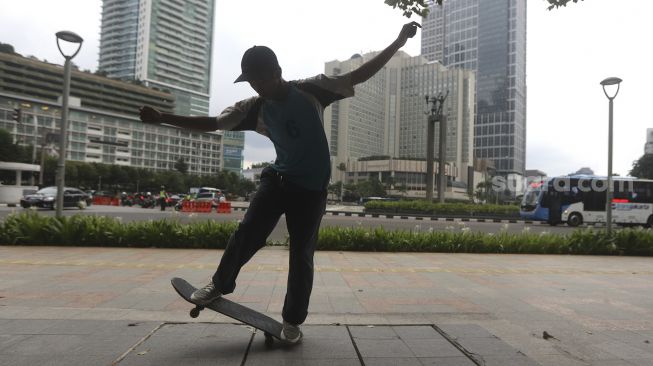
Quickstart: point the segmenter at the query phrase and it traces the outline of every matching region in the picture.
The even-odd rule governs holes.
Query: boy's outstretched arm
[[[211,117],[205,117],[201,116],[193,117],[182,116],[171,114],[163,113],[149,106],[144,106],[139,110],[140,114],[140,118],[142,122],[152,124],[159,124],[163,123],[189,129],[192,129],[202,131],[215,131],[217,128],[216,119]]]
[[[418,27],[421,28],[421,25],[416,22],[410,22],[403,26],[399,35],[395,41],[373,58],[356,69],[350,72],[351,82],[355,85],[366,81],[379,71],[392,57],[400,48],[404,46],[408,39],[413,37],[416,33]]]

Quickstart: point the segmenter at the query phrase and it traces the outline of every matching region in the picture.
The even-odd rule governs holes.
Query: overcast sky
[[[527,120],[527,169],[540,169],[551,175],[566,174],[588,166],[598,174],[607,174],[608,101],[599,84],[605,77],[617,76],[624,80],[615,102],[614,172],[626,175],[634,162],[643,154],[647,127],[653,127],[653,113],[648,109],[651,99],[653,48],[649,37],[653,34],[653,0],[589,0],[553,11],[547,11],[545,0],[528,0],[527,68],[528,107]],[[394,39],[407,19],[380,0],[339,0],[317,1],[295,0],[251,0],[246,2],[216,0],[216,8],[212,80],[211,115],[236,101],[255,94],[245,83],[232,84],[239,72],[242,52],[254,45],[267,45],[276,51],[286,79],[302,78],[323,72],[325,62],[336,59],[343,60],[354,54],[382,49]],[[0,0],[0,42],[12,44],[17,52],[57,63],[64,63],[57,49],[54,33],[60,30],[71,30],[84,38],[83,49],[73,61],[83,69],[97,70],[102,0]],[[263,137],[247,132],[244,164],[273,160],[275,155],[272,145]],[[402,49],[412,55],[420,54],[420,33]]]

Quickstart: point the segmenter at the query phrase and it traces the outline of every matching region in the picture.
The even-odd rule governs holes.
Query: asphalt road
[[[328,214],[323,217],[322,227],[360,227],[371,228],[382,227],[389,230],[417,230],[421,231],[436,230],[460,230],[466,227],[476,232],[496,233],[503,230],[513,233],[528,231],[532,233],[547,232],[564,234],[569,233],[574,229],[564,226],[551,227],[547,225],[516,223],[509,224],[486,222],[450,222],[393,218],[395,219],[349,216],[336,216]],[[169,209],[161,212],[159,208],[151,209],[145,209],[138,207],[127,207],[101,206],[93,205],[84,210],[69,208],[64,210],[64,215],[69,216],[78,214],[89,215],[98,215],[119,218],[124,222],[167,219],[185,223],[200,222],[208,220],[213,220],[221,222],[238,221],[244,217],[244,211],[234,211],[230,214],[204,213],[182,213]],[[268,239],[275,241],[283,241],[288,236],[284,216]],[[0,207],[0,220],[12,213],[25,211],[19,207]],[[38,209],[39,214],[52,216],[56,213],[51,210]]]

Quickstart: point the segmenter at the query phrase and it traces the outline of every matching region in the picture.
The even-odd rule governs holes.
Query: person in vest
[[[165,186],[162,185],[161,188],[159,196],[159,201],[161,209],[161,211],[165,211],[165,209],[167,205],[167,200],[168,196],[166,191],[165,190]]]
[[[241,63],[241,74],[234,82],[248,82],[258,95],[241,101],[226,109],[216,117],[189,117],[163,113],[147,106],[140,108],[140,118],[145,123],[164,123],[184,128],[205,131],[223,130],[234,131],[255,131],[269,138],[273,143],[277,156],[275,162],[262,171],[260,185],[235,233],[231,237],[212,280],[204,287],[193,293],[191,299],[201,305],[210,303],[221,296],[233,292],[240,269],[265,244],[268,236],[276,226],[281,215],[285,214],[289,235],[289,269],[286,295],[282,313],[283,321],[282,337],[289,343],[299,342],[303,336],[299,326],[307,317],[314,272],[313,259],[320,223],[326,207],[327,188],[331,172],[330,153],[324,129],[323,110],[332,103],[354,95],[354,86],[367,80],[377,73],[406,42],[416,34],[419,23],[411,22],[403,26],[397,38],[385,49],[353,71],[342,75],[331,77],[322,74],[302,80],[287,81],[282,78],[282,71],[274,52],[266,46],[254,46],[244,53]]]

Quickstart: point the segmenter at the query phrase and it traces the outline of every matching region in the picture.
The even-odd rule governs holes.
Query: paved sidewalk
[[[0,246],[0,365],[78,365],[101,364],[135,365],[227,364],[250,365],[653,365],[653,258],[624,257],[317,252],[315,285],[303,343],[297,347],[265,346],[262,335],[219,314],[206,310],[196,320],[187,316],[191,306],[176,295],[168,280],[176,275],[201,286],[211,274],[222,252],[197,250],[23,247]],[[264,249],[242,269],[236,292],[228,297],[279,319],[285,292],[288,252],[283,249]]]

